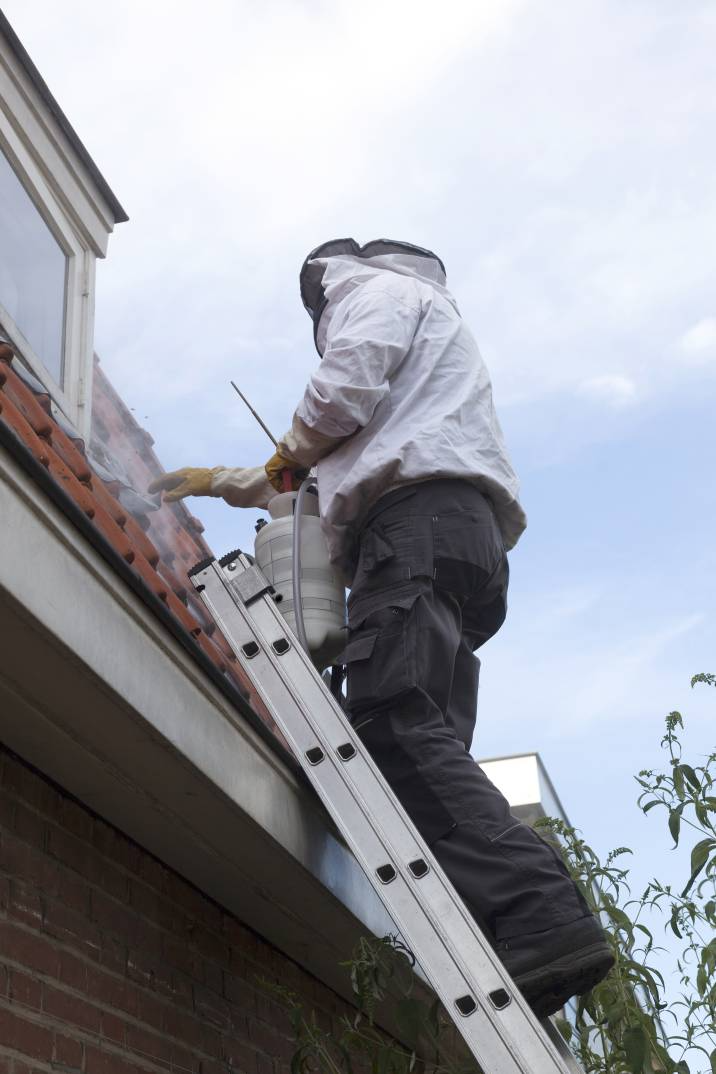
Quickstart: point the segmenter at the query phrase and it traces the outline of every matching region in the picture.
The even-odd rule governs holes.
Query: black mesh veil
[[[361,258],[369,258],[386,254],[401,253],[431,259],[438,264],[445,276],[445,268],[441,259],[430,250],[406,242],[384,239],[378,239],[361,246],[352,238],[343,238],[328,241],[318,246],[309,253],[304,262],[300,274],[300,291],[303,304],[314,323],[314,339],[317,332],[319,320],[326,304],[323,285],[324,265],[312,263],[319,259],[345,255]]]

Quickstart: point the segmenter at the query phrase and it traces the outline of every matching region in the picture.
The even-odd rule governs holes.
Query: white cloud
[[[579,393],[598,402],[603,402],[612,407],[619,408],[635,402],[636,398],[636,384],[629,378],[619,374],[612,374],[595,377],[585,381],[579,386]]]
[[[492,713],[510,714],[518,728],[523,722],[518,714],[529,712],[534,698],[549,699],[543,709],[543,722],[534,732],[533,742],[557,740],[562,736],[582,738],[591,727],[620,723],[631,710],[634,720],[668,705],[666,683],[671,677],[675,650],[685,639],[707,641],[712,637],[710,616],[700,611],[647,624],[642,616],[636,622],[624,607],[607,632],[594,626],[600,624],[600,606],[590,605],[562,618],[532,607],[532,601],[517,593],[505,628],[508,644],[499,635],[486,646],[484,688]],[[615,595],[606,589],[602,595],[603,603],[612,604]],[[687,660],[684,683],[692,672]],[[514,668],[522,668],[525,675],[515,675]],[[534,638],[540,639],[537,653]]]
[[[679,347],[683,360],[693,365],[703,365],[716,361],[716,317],[706,317],[694,324],[681,338],[679,342]]]
[[[443,257],[460,306],[493,364],[499,405],[548,397],[596,399],[617,410],[636,399],[667,394],[687,361],[704,366],[708,350],[684,351],[681,368],[662,341],[675,340],[711,298],[712,250],[716,243],[716,198],[710,109],[715,22],[706,9],[673,10],[653,5],[557,1],[546,14],[519,0],[499,4],[454,0],[448,18],[434,18],[429,0],[301,0],[216,0],[197,21],[190,0],[118,1],[108,39],[106,10],[88,0],[69,0],[60,7],[45,0],[7,0],[3,8],[131,216],[112,238],[108,262],[99,269],[97,344],[107,372],[150,418],[159,449],[198,398],[236,376],[277,428],[287,424],[315,360],[308,321],[299,304],[296,274],[308,248],[334,234],[353,234],[362,241],[385,233],[434,247]]]

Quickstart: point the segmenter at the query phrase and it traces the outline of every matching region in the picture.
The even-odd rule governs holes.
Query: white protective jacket
[[[341,442],[317,464],[320,516],[332,559],[348,585],[352,577],[354,536],[371,506],[385,493],[401,486],[444,476],[472,481],[490,497],[507,549],[515,545],[527,522],[518,498],[519,484],[509,459],[493,404],[490,378],[475,341],[446,286],[443,264],[430,252],[381,239],[360,249],[351,239],[323,246],[305,263],[301,278],[304,303],[314,317],[316,345],[323,357],[295,414],[312,430]]]

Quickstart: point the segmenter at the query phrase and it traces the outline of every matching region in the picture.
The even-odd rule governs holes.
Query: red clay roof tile
[[[204,524],[196,517],[190,514],[186,523],[189,529],[196,533],[203,533],[205,529]]]
[[[124,560],[136,569],[136,562],[138,555],[127,536],[122,529],[99,504],[95,502],[94,511],[91,517],[93,523]]]
[[[200,624],[184,604],[174,593],[171,589],[167,589],[166,595],[163,599],[174,615],[182,624],[189,633],[195,638],[203,632]]]
[[[228,662],[214,642],[202,632],[196,637],[196,642],[200,645],[203,650],[218,667],[221,672],[225,674],[229,671]]]
[[[168,585],[148,562],[141,553],[135,554],[134,568],[151,591],[164,602],[170,590]]]
[[[195,594],[193,590],[189,590],[187,600],[188,604],[196,618],[201,624],[203,629],[207,636],[212,637],[217,628],[216,624],[209,614],[204,604]]]
[[[5,396],[14,404],[35,432],[40,438],[47,439],[51,437],[54,424],[51,418],[41,406],[33,394],[16,375],[9,375],[3,387]]]
[[[156,567],[161,562],[159,553],[156,547],[149,539],[142,528],[136,520],[130,516],[127,519],[123,527],[125,532],[132,542],[144,556],[152,567]]]
[[[91,480],[90,485],[93,496],[100,505],[120,528],[124,529],[129,518],[129,514],[109,491],[102,481],[96,476]]]
[[[73,441],[52,417],[49,395],[34,392],[12,368],[13,353],[10,347],[0,342],[0,421],[7,424],[150,590],[162,600],[176,620],[219,671],[226,675],[247,699],[259,716],[280,739],[277,729],[255,691],[250,687],[229,645],[184,577],[194,564],[212,553],[200,536],[204,526],[180,504],[163,504],[153,511],[151,501],[147,500],[147,513],[130,513],[117,498],[125,487],[120,479],[103,482],[84,456],[82,441]],[[152,478],[164,472],[152,449],[153,440],[137,423],[97,365],[93,398],[93,428],[110,458],[118,458],[136,493],[147,499],[146,488]]]
[[[0,401],[0,416],[13,430],[25,444],[34,456],[43,466],[48,467],[50,462],[50,450],[46,441],[42,441],[36,434],[20,412],[7,397]]]
[[[223,634],[217,629],[213,635],[211,640],[229,661],[234,662],[236,657]]]
[[[166,564],[160,561],[156,569],[169,585],[172,591],[182,602],[186,603],[188,595],[188,583],[183,582],[181,578]]]
[[[52,450],[51,441],[46,441],[49,449],[49,460],[48,467],[54,478],[80,507],[86,515],[94,521],[101,511],[108,521],[112,521],[93,495],[90,487],[79,482],[72,472],[59,457]]]
[[[53,422],[51,436],[53,450],[65,463],[72,471],[80,482],[89,483],[92,478],[92,472],[85,458],[78,450],[73,442],[57,424]]]

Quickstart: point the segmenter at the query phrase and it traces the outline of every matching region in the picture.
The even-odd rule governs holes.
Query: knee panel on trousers
[[[342,656],[348,670],[347,703],[348,710],[352,717],[368,710],[389,707],[418,687],[418,630],[415,613],[415,605],[426,588],[422,582],[409,582],[372,593],[365,594],[361,600],[353,602],[349,609],[350,640]]]

